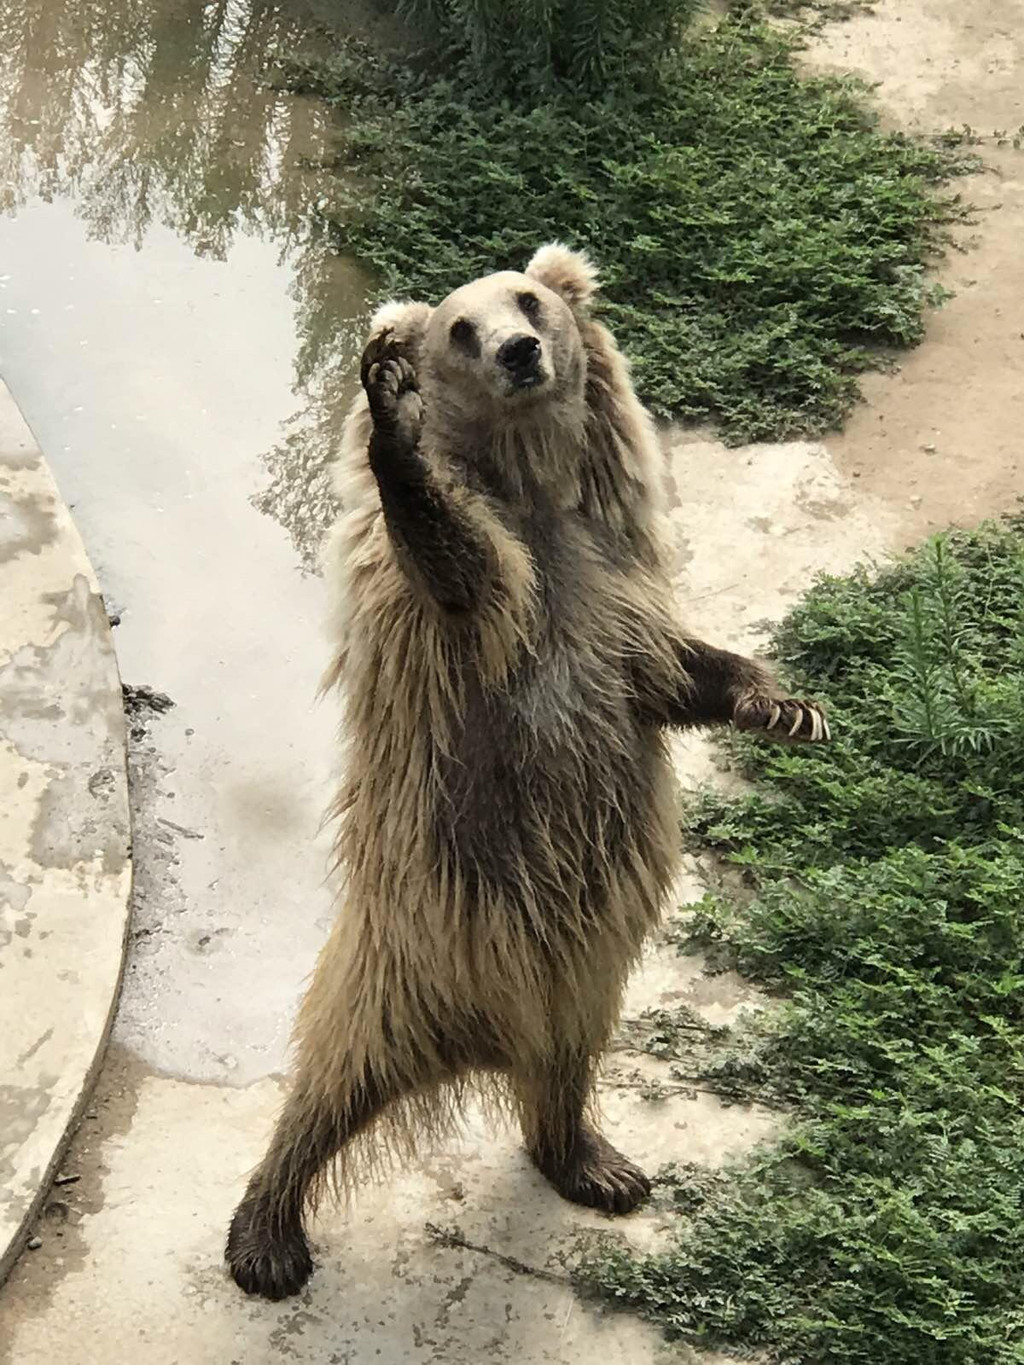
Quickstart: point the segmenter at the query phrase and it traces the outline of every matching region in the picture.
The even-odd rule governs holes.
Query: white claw
[[[816,710],[812,712],[812,724],[811,743],[821,741],[822,735],[822,719],[819,712]]]
[[[789,737],[794,737],[801,727],[804,718],[802,709],[798,709],[796,717],[789,731]]]
[[[773,702],[770,717],[765,728],[770,730],[777,724],[781,716],[781,712],[780,707]]]
[[[831,742],[831,734],[829,725],[826,717],[823,716],[822,720],[824,737],[826,742]]]

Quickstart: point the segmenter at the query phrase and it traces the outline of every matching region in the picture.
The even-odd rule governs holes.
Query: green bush
[[[836,742],[823,750],[776,749],[737,739],[733,748],[758,786],[740,800],[708,795],[689,813],[690,836],[742,869],[754,899],[711,895],[691,923],[691,941],[776,991],[780,1007],[742,1039],[758,1095],[770,1090],[794,1108],[786,1137],[711,1188],[664,1255],[635,1257],[620,1251],[597,1256],[584,1270],[586,1282],[692,1341],[765,1348],[769,1359],[795,1365],[1005,1365],[1024,1361],[1024,649],[1024,518],[940,537],[885,572],[822,579],[777,632],[777,653],[793,687],[821,696],[829,706]],[[727,1058],[706,1066],[706,1078],[735,1096],[736,1071]]]
[[[543,84],[562,80],[574,85],[593,86],[616,77],[631,56],[651,65],[693,15],[700,0],[400,0],[399,7],[412,21],[454,44],[467,46],[479,70],[502,85],[524,79]]]
[[[961,152],[928,147],[878,128],[855,81],[800,77],[793,59],[793,40],[745,18],[691,36],[664,57],[656,77],[586,97],[560,89],[538,98],[496,97],[465,74],[437,78],[351,49],[327,69],[322,64],[293,67],[293,84],[328,95],[346,115],[345,159],[339,182],[349,201],[330,215],[337,247],[377,269],[382,293],[435,300],[479,273],[523,266],[538,244],[555,237],[589,249],[602,269],[604,316],[632,360],[638,392],[659,416],[715,421],[729,440],[766,439],[818,432],[840,425],[858,394],[858,373],[886,362],[887,349],[917,343],[928,306],[940,296],[925,271],[962,207],[935,187],[964,164]]]

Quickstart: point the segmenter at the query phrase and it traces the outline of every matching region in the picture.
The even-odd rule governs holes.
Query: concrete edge
[[[132,875],[125,722],[121,685],[109,623],[94,571],[41,450],[6,385],[0,380],[0,1002],[0,1285],[10,1273],[60,1166],[68,1142],[85,1111],[104,1053],[119,997],[130,922]]]

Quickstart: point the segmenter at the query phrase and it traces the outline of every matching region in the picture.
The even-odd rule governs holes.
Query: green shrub
[[[524,79],[543,84],[559,81],[591,87],[617,76],[630,56],[649,63],[674,39],[696,9],[698,0],[400,0],[399,8],[410,20],[454,44],[467,46],[477,67],[491,79],[505,85]]]
[[[830,707],[836,743],[823,750],[776,749],[739,739],[732,747],[758,786],[740,800],[708,795],[689,813],[690,836],[743,869],[754,899],[711,895],[690,925],[692,941],[777,992],[780,1008],[742,1041],[757,1054],[751,1075],[793,1105],[793,1122],[782,1141],[718,1182],[661,1256],[602,1253],[585,1267],[586,1282],[692,1341],[767,1348],[769,1360],[801,1365],[1004,1365],[1024,1361],[1024,716],[1024,518],[943,536],[881,573],[822,579],[777,632],[777,653],[793,687],[820,695]],[[735,1072],[721,1067],[725,1093],[735,1095]]]
[[[296,66],[290,76],[298,87],[327,94],[346,113],[346,150],[340,185],[349,187],[348,204],[330,215],[336,244],[376,269],[384,292],[436,300],[475,275],[499,268],[521,268],[538,244],[554,237],[589,249],[602,269],[604,316],[631,358],[639,393],[659,416],[717,421],[728,440],[784,438],[839,426],[858,395],[858,373],[886,362],[887,348],[913,345],[922,337],[925,310],[940,296],[925,270],[962,208],[935,186],[965,163],[961,151],[928,147],[878,128],[855,81],[800,77],[793,61],[793,41],[748,18],[689,36],[664,56],[656,76],[585,97],[561,89],[538,98],[494,97],[465,72],[439,78],[350,49],[332,67]]]

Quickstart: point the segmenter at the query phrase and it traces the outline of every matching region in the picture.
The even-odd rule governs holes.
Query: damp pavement
[[[320,817],[330,797],[336,714],[314,697],[325,654],[322,583],[309,571],[330,506],[323,471],[353,379],[367,283],[351,262],[331,256],[311,225],[339,186],[328,174],[335,133],[323,108],[272,89],[261,72],[265,56],[331,40],[316,14],[251,2],[0,0],[0,371],[37,436],[84,542],[112,617],[118,661],[130,693],[128,749],[135,885],[125,983],[104,1067],[62,1169],[78,1179],[49,1191],[27,1250],[0,1291],[0,1361],[5,1365],[145,1361],[149,1365],[261,1365],[265,1362],[572,1363],[595,1356],[650,1365],[687,1359],[639,1321],[582,1303],[568,1285],[567,1266],[595,1231],[658,1246],[668,1221],[657,1207],[616,1223],[559,1202],[529,1166],[514,1136],[471,1116],[462,1139],[318,1222],[319,1271],[300,1297],[279,1306],[243,1299],[221,1270],[223,1229],[281,1101],[289,1021],[332,914]],[[842,434],[821,442],[725,449],[706,432],[667,432],[664,445],[675,508],[678,595],[687,619],[708,637],[749,650],[813,576],[901,546],[941,525],[1011,509],[1020,487],[1024,185],[1023,156],[988,135],[1023,124],[1024,5],[1018,0],[881,0],[873,13],[824,30],[806,60],[877,79],[884,117],[925,132],[968,123],[982,134],[986,171],[960,188],[980,209],[970,249],[939,272],[957,296],[929,320],[927,341],[893,372],[866,378],[866,399]],[[773,1116],[697,1093],[642,1097],[664,1064],[619,1050],[611,1055],[602,1088],[608,1126],[625,1150],[652,1168],[671,1159],[721,1164],[773,1132]],[[710,977],[668,945],[655,945],[631,986],[628,1011],[684,1002],[717,1024],[758,1001],[742,981]],[[684,780],[713,772],[708,747],[693,739],[677,746]],[[689,867],[678,899],[698,894],[701,869]]]

